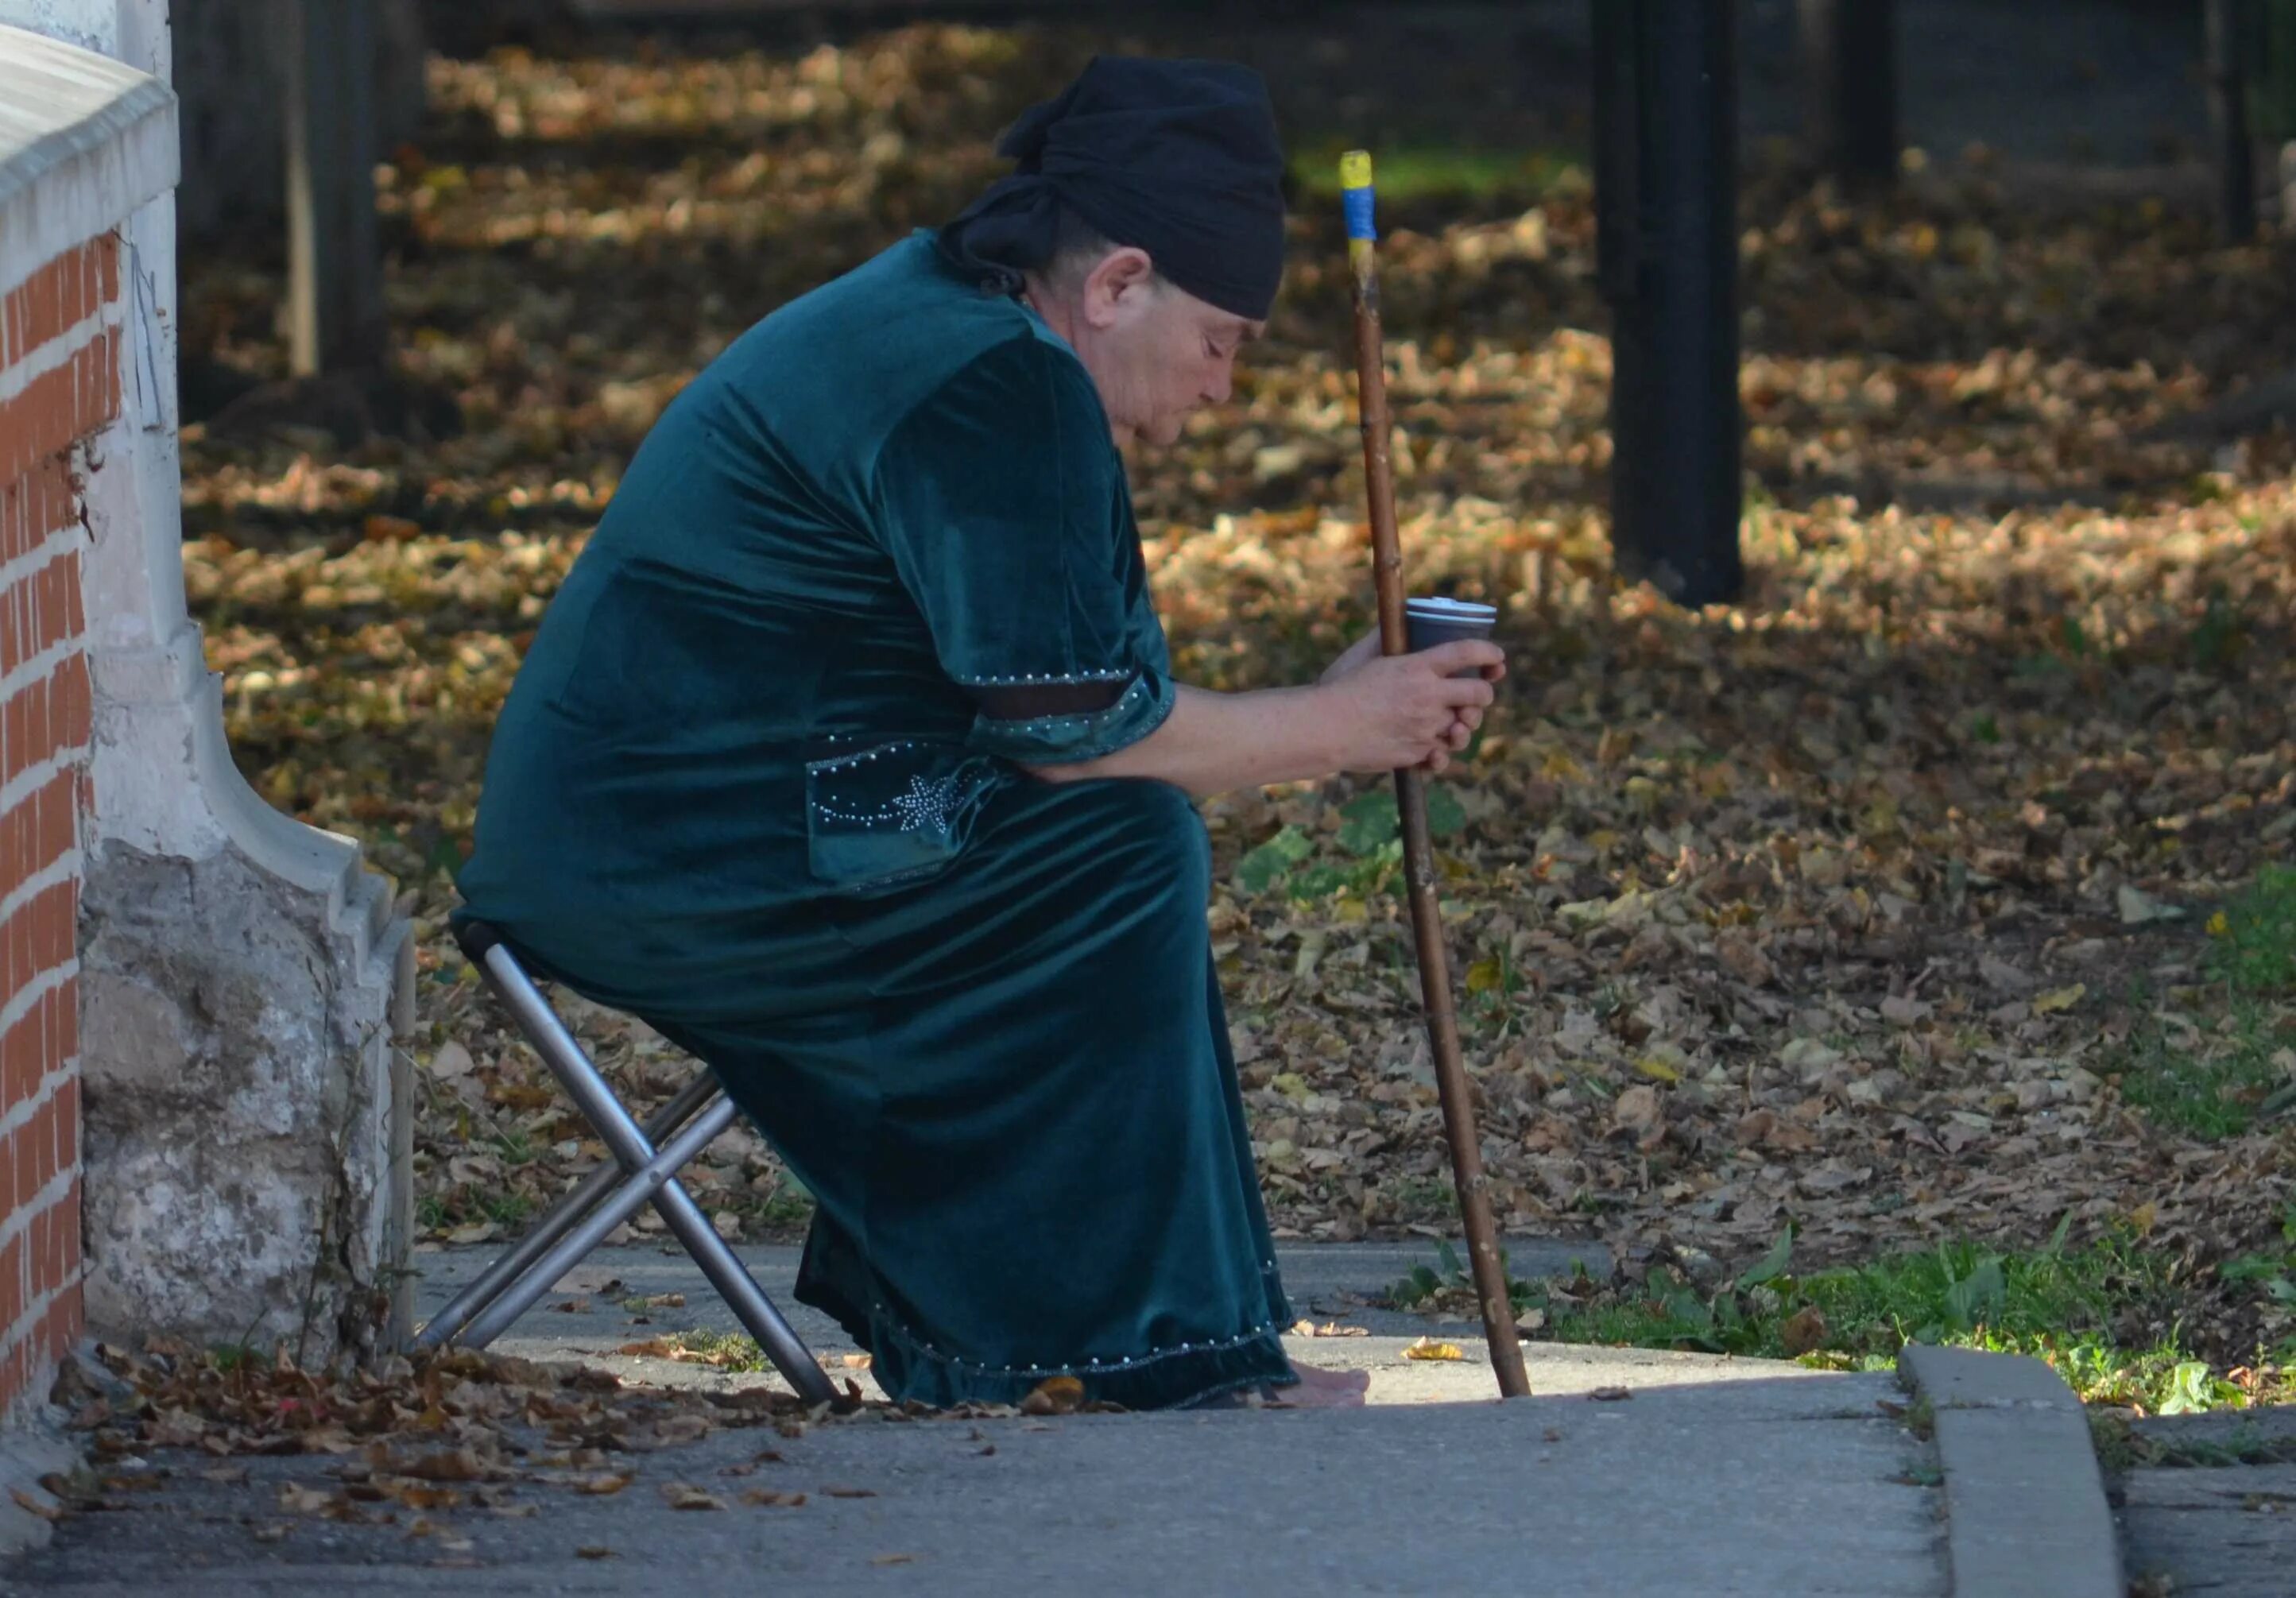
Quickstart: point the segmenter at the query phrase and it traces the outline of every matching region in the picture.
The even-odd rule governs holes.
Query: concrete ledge
[[[2081,1405],[2054,1371],[2035,1358],[1908,1344],[1898,1358],[1898,1378],[1932,1408],[1947,1511],[1948,1554],[1954,1598],[2125,1598],[2117,1529]]]
[[[84,49],[0,24],[0,294],[19,284],[54,257],[119,225],[146,202],[171,190],[179,176],[175,94],[160,79]]]

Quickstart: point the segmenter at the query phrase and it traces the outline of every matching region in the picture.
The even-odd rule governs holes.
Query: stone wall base
[[[88,1323],[98,1333],[158,1330],[194,1342],[287,1348],[306,1368],[362,1359],[403,1340],[412,1304],[404,1267],[411,1147],[407,1068],[392,1036],[406,1028],[412,960],[405,923],[392,919],[387,885],[348,852],[335,890],[316,894],[229,846],[202,859],[152,854],[111,841],[90,854],[82,931]]]

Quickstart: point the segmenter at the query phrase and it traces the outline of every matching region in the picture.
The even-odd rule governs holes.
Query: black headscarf
[[[1042,267],[1052,257],[1061,207],[1065,206],[1111,242],[1144,250],[1164,278],[1207,302],[1250,320],[1267,317],[1280,283],[1283,262],[1284,162],[1271,103],[1259,73],[1230,63],[1097,56],[1061,95],[1026,112],[999,142],[997,153],[1016,159],[1017,168],[939,232],[940,250],[959,272],[996,292],[1017,291],[1021,270]]]

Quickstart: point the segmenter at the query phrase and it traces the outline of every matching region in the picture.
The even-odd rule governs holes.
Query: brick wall
[[[108,234],[53,260],[7,293],[0,308],[0,1415],[44,1394],[57,1357],[81,1332],[80,1120],[77,934],[91,709],[80,582],[84,545],[73,447],[119,413],[119,303],[117,236]]]

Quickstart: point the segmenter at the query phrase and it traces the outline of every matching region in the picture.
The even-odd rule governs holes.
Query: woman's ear
[[[1085,282],[1082,309],[1088,324],[1102,328],[1111,325],[1135,296],[1145,294],[1156,281],[1152,259],[1142,250],[1128,246],[1115,249],[1100,261]]]

